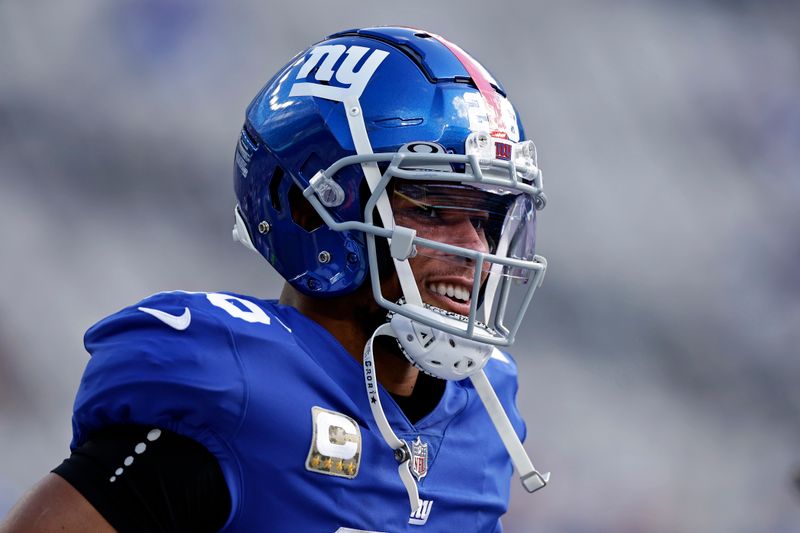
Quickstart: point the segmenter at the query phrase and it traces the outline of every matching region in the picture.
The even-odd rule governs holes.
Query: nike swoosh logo
[[[182,331],[189,327],[191,320],[191,314],[189,308],[185,307],[182,315],[173,315],[160,310],[144,307],[138,307],[139,310],[152,316],[158,319],[164,323],[177,330]]]

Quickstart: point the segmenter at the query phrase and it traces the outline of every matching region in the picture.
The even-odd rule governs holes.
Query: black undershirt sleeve
[[[224,525],[230,513],[231,503],[228,488],[217,460],[204,446],[191,439],[166,430],[134,425],[107,427],[95,433],[67,459],[52,471],[66,480],[87,499],[98,512],[120,533],[165,532],[216,532]]]

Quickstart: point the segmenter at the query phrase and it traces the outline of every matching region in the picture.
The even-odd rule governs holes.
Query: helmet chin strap
[[[411,508],[411,513],[415,513],[421,505],[418,489],[410,469],[409,463],[412,456],[407,442],[399,439],[390,426],[383,410],[380,397],[373,351],[373,341],[378,336],[384,335],[396,337],[390,323],[386,323],[377,328],[365,346],[363,356],[363,370],[371,411],[381,434],[386,443],[395,451],[394,456],[398,463],[398,473],[408,494]]]
[[[525,450],[483,369],[479,371],[471,376],[469,376],[511,458],[512,462],[520,477],[523,487],[530,493],[542,488],[549,482],[550,472],[540,474],[533,465]]]

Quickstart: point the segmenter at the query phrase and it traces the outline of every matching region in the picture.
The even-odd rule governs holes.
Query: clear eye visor
[[[517,259],[532,260],[534,256],[535,240],[535,209],[531,196],[500,188],[479,188],[459,183],[417,182],[406,180],[394,180],[390,186],[391,190],[390,198],[395,224],[415,229],[417,237],[491,255],[498,254]],[[461,265],[471,262],[469,258],[417,244],[417,254]],[[524,270],[508,268],[504,274],[527,282]],[[492,263],[485,261],[481,267],[482,272],[491,272]]]

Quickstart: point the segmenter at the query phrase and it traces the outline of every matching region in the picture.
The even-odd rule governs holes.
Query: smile
[[[470,291],[466,286],[456,285],[448,283],[443,283],[430,283],[427,288],[430,292],[465,302],[469,301],[471,296]]]

